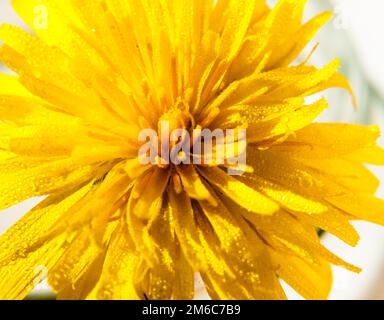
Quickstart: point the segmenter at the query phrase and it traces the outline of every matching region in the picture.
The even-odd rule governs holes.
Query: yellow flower
[[[23,298],[35,285],[37,265],[47,267],[49,283],[60,298],[91,299],[189,299],[194,297],[194,274],[200,273],[210,297],[224,299],[284,299],[285,295],[279,283],[280,277],[306,298],[327,298],[332,282],[330,264],[340,265],[358,273],[358,268],[338,258],[320,244],[316,229],[324,229],[353,246],[360,238],[349,221],[361,219],[384,225],[384,201],[374,197],[379,181],[365,168],[364,163],[384,165],[384,151],[374,144],[379,135],[378,128],[344,124],[312,124],[327,105],[324,98],[310,105],[305,98],[331,87],[350,88],[344,77],[338,73],[339,63],[336,59],[321,69],[308,65],[308,61],[293,63],[315,33],[332,16],[327,11],[302,25],[305,0],[282,0],[271,10],[263,0],[12,0],[14,8],[35,33],[29,33],[9,24],[0,26],[0,60],[18,75],[0,75],[0,210],[35,196],[48,196],[0,238],[0,297],[6,299]],[[137,138],[143,128],[158,131],[161,120],[167,122],[171,128],[198,129],[247,128],[247,163],[244,175],[232,176],[226,172],[234,166],[226,157],[224,163],[206,162],[199,164],[163,164],[160,155],[154,164],[142,165],[137,152],[142,145]],[[159,142],[168,144],[169,137],[162,135]],[[233,143],[240,155],[240,142]]]

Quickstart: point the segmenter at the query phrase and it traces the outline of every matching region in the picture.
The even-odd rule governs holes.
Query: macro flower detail
[[[306,299],[326,299],[332,286],[331,263],[358,273],[361,269],[344,261],[321,245],[317,230],[325,230],[354,247],[360,238],[350,221],[363,220],[384,225],[384,201],[375,197],[379,182],[364,164],[384,165],[384,151],[375,144],[380,134],[377,127],[331,123],[313,123],[328,105],[324,98],[312,103],[307,98],[330,88],[341,88],[353,93],[347,81],[338,71],[341,63],[336,59],[320,69],[309,64],[310,57],[297,59],[312,37],[333,16],[327,11],[303,23],[304,0],[282,0],[272,9],[262,0],[12,0],[13,7],[33,32],[6,24],[0,26],[0,61],[13,71],[12,75],[0,74],[0,209],[5,209],[32,197],[45,196],[43,200],[0,237],[0,299],[23,299],[35,286],[36,266],[44,266],[48,273],[48,282],[60,299],[193,299],[195,294],[195,274],[200,275],[212,299],[286,299],[279,278],[284,280]],[[232,142],[236,157],[246,153],[246,163],[236,167],[226,152],[222,162],[213,161],[166,163],[160,151],[153,163],[143,164],[138,152],[144,143],[137,138],[144,129],[159,133],[159,144],[174,145],[169,135],[160,133],[164,123],[172,129],[246,130],[246,146],[237,136]],[[178,159],[202,159],[203,155],[190,150],[177,153]],[[227,148],[228,135],[216,140],[212,155]],[[239,175],[228,174],[229,170],[242,171]]]

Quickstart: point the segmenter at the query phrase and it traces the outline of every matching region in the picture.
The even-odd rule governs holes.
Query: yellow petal
[[[88,231],[83,231],[75,236],[73,240],[67,244],[65,252],[56,263],[49,273],[48,281],[53,290],[57,293],[58,299],[85,299],[96,284],[101,271],[102,264],[104,259],[105,251],[98,247],[91,239],[92,235]]]
[[[236,55],[244,40],[244,36],[248,30],[256,5],[256,1],[238,0],[229,0],[228,7],[228,14],[222,36],[221,37],[221,46],[219,55],[223,56],[229,60],[232,60],[235,55]]]
[[[357,150],[346,156],[346,158],[356,162],[365,163],[376,165],[384,165],[384,149],[378,146],[373,145],[375,146],[368,146],[361,149]]]
[[[301,27],[290,41],[294,44],[288,54],[284,52],[283,59],[276,64],[280,66],[288,65],[296,59],[310,41],[313,38],[320,28],[332,18],[332,12],[325,12],[313,18]]]
[[[254,143],[269,139],[273,137],[284,135],[288,135],[308,125],[316,119],[320,114],[323,111],[327,108],[327,103],[325,99],[323,99],[309,106],[303,106],[291,112],[289,112],[275,119],[262,121],[257,123],[251,124],[247,130],[247,138],[249,143]]]
[[[304,71],[305,72],[296,79],[292,78],[287,84],[275,89],[271,95],[275,98],[279,97],[281,98],[285,97],[304,96],[308,96],[326,89],[333,86],[334,75],[337,74],[337,71],[340,67],[340,62],[337,58],[321,69],[317,70],[310,67],[300,66],[295,69]],[[289,73],[289,70],[296,70],[291,68],[286,69]]]
[[[148,271],[149,277],[148,289],[146,294],[149,299],[171,299],[173,292],[174,278],[176,274],[177,253],[177,246],[172,229],[170,213],[168,208],[164,208],[150,223],[144,233],[144,237],[148,237],[147,242],[152,242],[153,243],[151,247],[152,253],[155,257],[153,265],[149,267]]]
[[[185,191],[183,191],[177,195],[173,187],[169,187],[167,192],[169,200],[169,207],[170,213],[174,222],[175,232],[182,249],[186,257],[192,266],[197,270],[199,270],[207,268],[207,261],[205,261],[205,256],[204,247],[201,245],[199,237],[199,232],[195,222],[194,212],[191,203],[190,199]]]
[[[0,287],[1,291],[0,296],[2,300],[21,300],[37,285],[49,274],[49,270],[53,267],[54,263],[58,260],[63,252],[63,246],[65,242],[65,236],[61,235],[61,236],[51,241],[35,250],[25,259],[18,259],[12,264],[0,268]]]
[[[194,298],[195,286],[195,276],[194,271],[189,263],[186,259],[180,247],[178,249],[177,257],[175,263],[175,273],[173,282],[173,293],[172,297],[176,300],[190,300]]]
[[[304,221],[298,222],[296,218],[282,211],[270,217],[264,217],[250,214],[246,212],[241,212],[248,220],[252,222],[254,226],[265,240],[275,249],[287,253],[292,254],[312,264],[318,264],[322,258],[333,264],[342,266],[347,269],[354,272],[359,272],[362,270],[346,262],[332,253],[321,245],[315,227],[304,223]]]
[[[281,150],[287,150],[295,156],[311,159],[341,157],[368,146],[375,144],[380,134],[379,130],[377,126],[366,126],[349,124],[325,123],[314,123],[296,132],[295,135],[287,139],[281,146]],[[279,145],[276,149],[280,149]]]
[[[300,27],[304,9],[307,0],[291,1],[293,0],[280,0],[270,13],[266,19],[265,24],[268,33],[265,39],[264,46],[264,52],[269,51],[273,54],[272,55],[266,69],[270,69],[278,60],[279,55],[285,52],[283,44],[291,40],[292,36],[297,30]]]
[[[39,246],[48,240],[46,236],[50,230],[54,227],[59,219],[88,193],[92,185],[89,184],[75,192],[70,188],[65,189],[58,193],[48,197],[34,208],[22,218],[1,237],[0,246],[1,250],[0,257],[0,266],[4,267],[12,260],[26,256]]]
[[[311,199],[323,198],[330,195],[345,193],[347,189],[333,181],[332,176],[328,176],[306,166],[294,158],[288,153],[275,152],[273,148],[266,150],[257,150],[254,148],[250,148],[247,151],[247,161],[254,169],[254,174],[263,178],[269,181],[272,181],[294,192],[304,196],[307,196]]]
[[[61,5],[55,2],[49,1],[31,0],[33,1],[12,0],[12,6],[21,18],[46,42],[51,45],[65,44],[69,50],[70,49],[73,36],[69,29],[68,24],[59,10],[66,13],[65,18],[75,19],[72,8],[72,15],[70,1],[64,0]]]
[[[300,159],[299,161],[309,167],[315,169],[325,175],[328,175],[332,180],[354,192],[375,194],[378,189],[380,183],[378,179],[364,164],[338,158],[326,159],[321,158],[319,159]]]
[[[8,75],[1,73],[0,74],[0,96],[13,96],[24,97],[28,97],[29,98],[34,96],[19,83],[17,76]]]
[[[72,285],[67,286],[62,288],[57,294],[57,300],[80,300],[89,299],[89,293],[95,285],[99,279],[101,270],[104,260],[104,254],[99,254],[96,259],[91,262],[87,267],[85,271],[82,272],[82,276]]]
[[[354,216],[358,220],[364,220],[379,224],[384,226],[384,200],[377,198],[370,194],[355,194],[351,193],[349,194],[336,195],[331,197],[326,197],[326,200],[338,208]]]
[[[139,255],[135,252],[135,248],[129,236],[126,225],[119,225],[115,230],[110,241],[100,277],[97,285],[92,294],[87,299],[118,300],[137,300],[139,297],[136,292],[134,284],[134,277],[136,268],[139,262]]]
[[[169,180],[169,170],[166,169],[154,168],[150,174],[149,172],[149,177],[144,186],[139,186],[139,184],[136,184],[133,190],[133,193],[137,199],[134,206],[134,212],[138,217],[143,219],[147,219],[151,218],[152,210],[151,212],[151,207],[155,206],[156,207],[158,206]],[[144,190],[137,190],[140,188],[147,188]]]
[[[207,199],[211,197],[211,195],[202,182],[194,166],[189,166],[179,167],[179,165],[176,169],[179,174],[184,188],[190,197],[194,199],[201,200]]]
[[[219,168],[208,168],[200,167],[199,172],[211,183],[220,190],[228,197],[230,198],[241,206],[247,209],[248,211],[265,215],[270,215],[277,211],[279,207],[276,203],[233,177],[227,174]]]
[[[175,230],[182,249],[188,260],[195,270],[200,272],[211,297],[214,298],[228,299],[243,298],[249,297],[240,284],[236,281],[230,266],[222,256],[222,252],[210,226],[208,221],[201,216],[202,213],[192,208],[190,200],[184,190],[181,194],[176,194],[172,185],[168,190],[170,211],[175,222]]]
[[[306,299],[319,300],[324,300],[328,298],[332,285],[332,274],[329,262],[322,261],[319,265],[309,264],[296,257],[282,254],[274,250],[269,250],[273,261],[276,265],[278,275],[300,294]]]
[[[220,243],[223,259],[225,259],[230,267],[238,284],[242,286],[244,294],[250,299],[267,299],[276,298],[276,291],[279,286],[276,279],[271,271],[269,263],[269,256],[264,250],[262,243],[254,233],[253,238],[250,233],[245,234],[247,227],[246,223],[241,220],[241,217],[237,218],[237,213],[233,212],[229,212],[221,202],[217,200],[218,206],[214,207],[205,201],[200,201],[199,204],[210,222]],[[250,246],[253,246],[251,250]]]
[[[56,223],[60,217],[64,214],[89,191],[89,185],[72,194],[72,190],[66,190],[54,196],[49,197],[27,214],[5,233],[0,239],[1,250],[0,267],[0,289],[2,299],[22,299],[45,277],[64,252],[64,244],[66,240],[66,235],[64,234],[52,240],[52,238],[46,238],[46,234]]]
[[[336,236],[348,244],[355,247],[360,239],[360,236],[354,228],[349,221],[351,217],[339,211],[330,206],[327,212],[315,215],[310,213],[307,214],[303,213],[297,213],[293,214],[300,219],[299,220],[309,224],[315,226]]]
[[[309,198],[301,195],[281,186],[276,183],[271,182],[251,174],[246,176],[239,177],[239,180],[243,182],[249,186],[255,189],[260,191],[272,199],[281,204],[281,206],[289,210],[314,214],[320,214],[328,210],[327,206],[318,201]]]
[[[5,169],[11,165],[12,159],[1,164],[0,185],[0,208],[4,209],[23,200],[27,199],[34,196],[38,196],[50,194],[59,191],[66,187],[75,186],[87,181],[93,178],[98,169],[93,166],[78,167],[70,160],[59,160],[50,162],[42,161],[39,163],[35,160],[30,162],[26,159],[17,158],[17,162],[21,165],[15,170],[9,172]]]

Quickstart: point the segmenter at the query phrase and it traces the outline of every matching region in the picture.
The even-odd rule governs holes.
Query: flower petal
[[[278,275],[300,294],[306,299],[319,300],[319,299],[324,300],[328,298],[332,285],[332,274],[329,262],[323,261],[318,265],[309,264],[296,257],[283,254],[271,249],[270,253],[273,261],[276,265]]]
[[[96,284],[100,275],[105,254],[105,250],[97,246],[91,239],[92,235],[89,231],[83,231],[75,236],[73,240],[66,244],[65,248],[65,252],[50,270],[48,278],[48,282],[57,295],[58,299],[85,299]]]
[[[308,197],[302,196],[298,193],[296,193],[289,189],[281,186],[276,183],[264,179],[252,174],[250,174],[246,176],[239,177],[239,180],[243,182],[250,187],[261,192],[280,204],[283,208],[284,207],[289,210],[314,214],[320,214],[327,211],[328,207],[315,199],[311,199]]]
[[[18,80],[17,76],[8,75],[1,73],[0,74],[0,96],[11,96],[24,97],[31,98],[32,94],[22,86]]]
[[[216,168],[208,168],[200,167],[199,172],[211,183],[220,190],[228,197],[251,212],[258,213],[264,215],[271,215],[279,209],[279,206],[274,202],[248,186],[231,176],[226,174],[223,170]]]
[[[6,160],[0,164],[1,168],[0,179],[0,209],[4,209],[24,200],[34,196],[40,196],[50,194],[61,190],[66,187],[75,186],[93,179],[99,168],[92,166],[87,166],[79,167],[73,163],[71,159],[58,160],[49,162],[42,160],[40,164],[35,160],[29,161],[25,158],[14,159]],[[17,168],[15,167],[11,172],[6,170],[10,167],[18,163],[21,165]]]
[[[135,271],[139,262],[139,256],[132,241],[129,237],[127,226],[119,223],[114,232],[109,243],[104,263],[102,267],[102,271],[97,285],[93,292],[86,298],[91,299],[114,300],[137,300],[139,297],[135,290],[134,279]]]
[[[134,212],[138,217],[143,219],[147,219],[151,218],[152,213],[151,208],[153,206],[157,206],[162,197],[168,183],[170,175],[169,170],[165,169],[155,168],[149,173],[146,181],[143,181],[143,185],[136,184],[133,189],[133,195],[137,198],[135,202],[134,208]],[[146,188],[145,192],[142,188]]]
[[[358,220],[364,220],[372,222],[377,224],[384,225],[384,200],[377,198],[372,195],[368,194],[344,194],[340,195],[328,197],[325,199],[338,208],[354,216]]]
[[[184,188],[190,197],[194,199],[201,200],[212,198],[209,192],[203,183],[194,166],[189,166],[179,167],[179,165],[176,169],[179,174]]]
[[[4,234],[0,239],[0,276],[0,295],[2,299],[21,299],[25,297],[41,279],[38,274],[43,270],[49,271],[59,259],[64,251],[64,244],[66,240],[66,235],[64,234],[54,239],[46,237],[51,228],[55,225],[57,220],[85,195],[89,191],[89,186],[87,186],[74,193],[70,190],[66,190],[54,196],[49,197],[28,213]]]
[[[219,241],[223,257],[231,269],[237,282],[242,286],[245,295],[250,299],[274,299],[282,298],[280,287],[269,263],[269,257],[260,239],[254,233],[252,237],[250,230],[245,234],[246,230],[250,227],[236,217],[236,213],[228,211],[226,207],[217,199],[218,206],[214,207],[205,201],[200,201],[199,203],[203,211],[207,217]]]
[[[318,159],[342,157],[365,147],[370,146],[375,144],[380,135],[378,126],[366,126],[350,124],[324,123],[315,123],[295,132],[294,136],[290,137],[283,143],[279,146],[275,146],[277,150],[285,150],[294,156],[310,159]]]

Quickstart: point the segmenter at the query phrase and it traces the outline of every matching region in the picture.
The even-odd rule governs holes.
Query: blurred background
[[[332,21],[327,24],[308,47],[309,51],[318,41],[320,45],[315,55],[311,59],[311,63],[321,66],[336,57],[340,57],[343,64],[342,73],[347,76],[357,96],[359,107],[357,112],[353,109],[350,96],[346,93],[339,90],[330,90],[326,95],[330,103],[330,108],[317,120],[327,122],[345,122],[367,124],[379,124],[384,132],[384,39],[382,33],[384,29],[384,20],[382,16],[384,9],[384,0],[310,0],[306,14],[306,20],[322,10],[332,10],[335,15]],[[329,234],[325,234],[322,239],[324,245],[348,261],[362,268],[363,272],[357,275],[338,267],[334,267],[334,284],[330,299],[384,299],[384,228],[363,222],[354,223],[361,236],[360,244],[355,248],[351,248]],[[0,234],[8,228],[39,201],[39,199],[31,199],[19,205],[4,211],[0,212]],[[0,22],[9,22],[24,26],[12,10],[9,4],[9,0],[0,0]],[[383,183],[377,194],[384,199],[384,168],[371,167]],[[46,293],[49,287],[44,283],[39,285],[35,292],[39,294]],[[286,286],[290,299],[301,299],[298,295]],[[0,72],[9,72],[4,68],[0,66]],[[384,147],[384,137],[380,142]],[[202,293],[201,298],[207,297]],[[275,1],[268,1],[274,5]],[[42,271],[36,270],[37,274]]]

